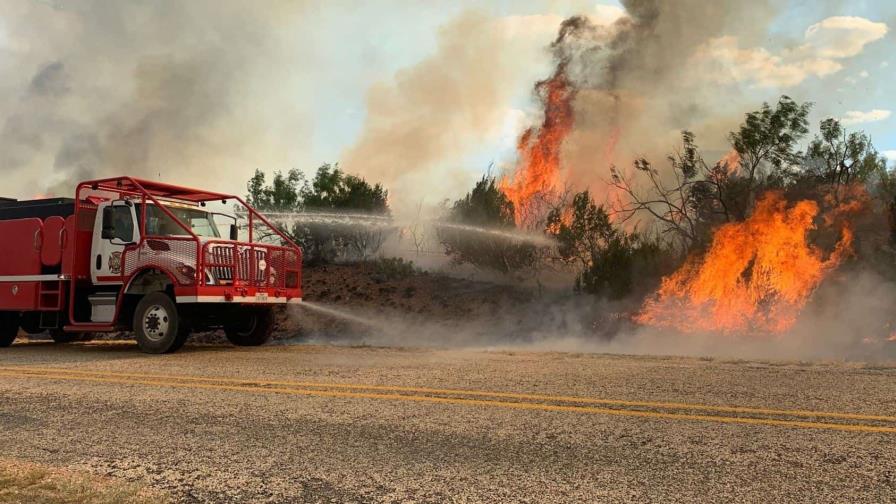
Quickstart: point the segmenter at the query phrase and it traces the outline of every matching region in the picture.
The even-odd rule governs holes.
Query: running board
[[[117,330],[116,326],[112,325],[100,324],[79,324],[75,325],[67,325],[62,329],[66,332],[112,332]]]

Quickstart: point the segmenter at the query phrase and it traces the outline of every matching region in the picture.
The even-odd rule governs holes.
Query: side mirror
[[[238,239],[238,228],[236,224],[231,224],[230,227],[230,240],[235,241]]]

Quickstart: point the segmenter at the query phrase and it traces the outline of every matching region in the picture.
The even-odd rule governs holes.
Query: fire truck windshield
[[[166,205],[165,208],[179,220],[191,228],[193,233],[198,236],[216,238],[220,238],[221,234],[210,213],[197,209],[185,207]],[[148,205],[146,215],[146,226],[145,231],[148,236],[185,236],[190,235],[184,228],[155,205]],[[139,203],[136,207],[138,218],[142,214]]]

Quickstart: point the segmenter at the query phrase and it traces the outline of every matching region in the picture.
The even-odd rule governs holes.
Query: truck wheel
[[[153,292],[143,297],[137,305],[134,315],[134,328],[135,338],[141,350],[146,353],[159,354],[173,352],[179,349],[185,342],[189,334],[189,326],[179,317],[177,308],[171,297],[161,292]]]
[[[274,320],[273,311],[269,308],[254,308],[242,310],[233,321],[225,325],[224,329],[227,339],[233,344],[239,346],[259,346],[269,341],[273,332]]]
[[[40,314],[37,312],[29,312],[20,316],[19,323],[21,330],[30,335],[36,335],[41,334],[46,330],[40,327]]]
[[[11,345],[16,338],[19,330],[19,314],[15,312],[0,312],[0,347],[7,347]]]

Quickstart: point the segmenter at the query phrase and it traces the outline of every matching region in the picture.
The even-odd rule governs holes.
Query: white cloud
[[[849,111],[839,120],[845,125],[851,125],[881,121],[889,118],[892,113],[890,110],[876,109],[868,111]]]
[[[774,53],[762,47],[741,48],[737,37],[725,36],[712,39],[698,49],[694,57],[698,63],[702,63],[716,80],[721,83],[750,82],[759,87],[788,87],[796,85],[812,76],[821,78],[839,72],[844,66],[838,60],[854,56],[860,53],[867,44],[880,39],[887,33],[887,25],[856,17],[831,17],[809,27],[805,34],[805,43],[793,50]],[[861,72],[860,77],[868,77],[868,72]]]
[[[751,81],[762,87],[787,87],[799,84],[809,76],[823,77],[842,70],[842,65],[834,60],[820,58],[806,59],[799,61],[787,61],[784,57],[774,54],[763,48],[740,48],[736,37],[726,36],[712,39],[699,50],[696,56],[697,60],[708,66],[709,72],[718,81],[724,83]]]
[[[830,58],[847,58],[859,54],[867,44],[883,38],[889,29],[885,23],[877,23],[861,17],[836,16],[828,18],[809,27],[805,34],[806,45],[811,48],[818,56]]]
[[[587,16],[594,22],[599,25],[610,25],[627,14],[622,7],[615,5],[597,4],[594,9],[593,13]]]
[[[888,160],[896,162],[896,149],[892,150],[884,150],[882,153]]]

